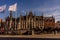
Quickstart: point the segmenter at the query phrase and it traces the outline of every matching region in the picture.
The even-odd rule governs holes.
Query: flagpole
[[[0,11],[1,13],[5,13],[6,6],[7,5],[3,5],[1,6],[0,7]],[[2,20],[6,21],[4,20],[5,18],[5,14],[4,15],[4,19]],[[6,27],[5,23],[4,24]],[[4,28],[5,28],[5,27],[4,26]]]
[[[9,7],[9,11],[13,11],[15,13],[14,16],[14,29],[16,32],[16,26],[17,28],[16,23],[16,17],[17,19],[16,15],[17,11],[16,13],[17,3],[14,4],[10,6]]]
[[[4,16],[5,20],[4,20],[6,24],[5,12],[5,9],[4,11]],[[5,30],[7,30],[6,25],[5,23]]]
[[[16,31],[17,29],[17,22],[18,14],[16,9],[16,15],[17,13],[16,18]]]
[[[15,30],[17,30],[17,19],[16,21],[17,17],[17,14],[16,16],[17,12],[16,10],[15,14],[16,12],[15,17]]]
[[[6,27],[6,22],[5,13],[6,9],[5,11],[6,8],[6,5],[3,6],[4,18],[4,26],[5,32],[7,28]]]
[[[5,16],[6,18],[5,14],[5,10],[4,13],[4,18],[5,24],[4,22],[5,27],[4,28],[7,33],[7,28],[6,25],[7,27],[6,23],[6,19]]]
[[[16,24],[17,15],[14,16],[16,16],[15,19],[15,30],[17,30],[17,22]],[[16,11],[15,13],[17,13]]]

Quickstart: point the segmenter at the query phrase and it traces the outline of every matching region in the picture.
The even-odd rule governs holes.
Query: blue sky
[[[0,6],[5,5],[6,4],[7,7],[6,8],[5,14],[4,13],[0,13],[0,18],[4,19],[4,17],[6,17],[9,16],[9,12],[8,9],[10,5],[13,5],[14,3],[17,3],[17,11],[16,12],[17,12],[18,16],[20,15],[20,13],[22,13],[22,15],[26,15],[26,12],[28,12],[28,11],[32,11],[33,13],[37,15],[41,15],[42,13],[44,13],[44,16],[52,16],[53,15],[55,18],[57,22],[57,20],[60,20],[60,0],[0,0]],[[15,15],[16,16],[16,13],[15,12],[13,12],[13,15]],[[4,15],[5,15],[5,16]]]

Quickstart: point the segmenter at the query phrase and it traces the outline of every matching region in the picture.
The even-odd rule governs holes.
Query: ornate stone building
[[[17,27],[18,30],[22,29],[23,31],[21,32],[31,30],[33,30],[33,28],[38,28],[36,27],[41,28],[43,28],[44,27],[43,22],[43,16],[37,16],[31,12],[28,13],[30,14],[26,13],[26,16],[24,16],[20,15],[19,21]],[[26,30],[24,30],[24,29],[25,29]]]
[[[40,27],[44,27],[43,24],[43,16],[37,16],[32,14],[34,13],[30,12],[29,12],[28,16],[26,12],[26,16],[22,16],[22,14],[19,19],[18,25],[18,29],[27,29],[39,27],[40,29]]]
[[[35,28],[43,29],[45,27],[54,27],[55,25],[55,18],[53,17],[43,17],[43,15],[41,16],[37,16],[31,12],[25,14],[27,15],[23,16],[20,14],[20,17],[16,18],[13,18],[12,16],[12,12],[10,12],[10,16],[6,18],[6,26],[8,30],[17,30],[17,32],[19,32],[21,34],[26,32],[29,31],[32,33],[32,32],[34,28],[37,29]]]
[[[6,18],[6,26],[7,30],[19,30],[19,32],[23,32],[24,30],[24,32],[28,31],[32,31],[34,27],[35,28],[38,28],[36,27],[40,28],[44,28],[43,21],[43,16],[37,16],[31,12],[29,12],[29,15],[27,12],[25,16],[22,16],[20,13],[20,17],[16,19],[12,17],[12,12],[10,12],[10,16]]]

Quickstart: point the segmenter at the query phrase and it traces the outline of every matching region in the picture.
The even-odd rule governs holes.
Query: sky
[[[0,0],[0,6],[5,5],[7,6],[5,12],[6,13],[0,13],[0,18],[4,19],[5,17],[9,16],[9,10],[8,12],[9,6],[10,6],[16,3],[17,3],[17,11],[12,13],[14,17],[16,16],[20,16],[20,12],[22,15],[26,15],[26,11],[28,13],[30,11],[32,11],[34,15],[35,13],[37,16],[42,15],[43,12],[44,16],[50,16],[48,17],[53,16],[54,16],[56,21],[60,21],[60,0]]]

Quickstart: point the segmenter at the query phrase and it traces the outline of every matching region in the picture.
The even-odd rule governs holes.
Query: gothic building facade
[[[20,17],[16,18],[13,18],[12,16],[12,12],[10,12],[10,16],[6,18],[6,26],[7,30],[18,30],[16,31],[22,34],[24,32],[29,31],[33,32],[31,31],[35,28],[43,29],[45,27],[54,27],[55,19],[52,17],[43,17],[43,15],[41,16],[37,16],[31,12],[25,14],[27,15],[23,16],[20,14]]]
[[[43,16],[37,16],[32,14],[34,13],[30,12],[29,12],[28,16],[26,12],[26,16],[20,16],[18,24],[18,29],[27,29],[34,28],[39,27],[37,28],[44,27],[43,24]]]

